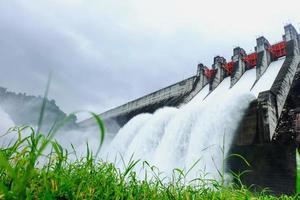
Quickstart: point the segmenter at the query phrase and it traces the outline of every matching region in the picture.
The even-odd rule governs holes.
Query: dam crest
[[[295,151],[300,142],[300,66],[300,37],[293,25],[289,24],[284,27],[284,33],[281,42],[271,43],[263,36],[256,39],[256,46],[254,52],[247,53],[243,48],[239,47],[234,48],[232,58],[228,60],[221,56],[216,56],[213,60],[213,64],[209,67],[201,63],[197,65],[196,75],[98,115],[105,121],[108,132],[117,133],[110,150],[124,151],[124,156],[130,157],[131,153],[138,149],[142,150],[147,145],[146,152],[140,156],[150,160],[166,171],[170,168],[178,165],[183,167],[195,160],[202,146],[207,139],[215,140],[221,142],[223,133],[217,133],[217,131],[226,131],[226,135],[229,139],[227,153],[236,153],[242,155],[251,165],[249,169],[240,159],[234,158],[227,161],[228,171],[239,172],[246,170],[252,170],[249,174],[242,178],[243,183],[250,185],[254,184],[261,187],[267,187],[279,194],[284,193],[290,194],[295,192],[296,176],[296,170]],[[95,122],[92,118],[79,123],[82,129],[95,127]],[[151,122],[152,126],[148,125],[147,129],[152,130],[153,138],[150,132],[140,130],[141,126]],[[212,152],[218,157],[218,151]],[[153,146],[148,146],[151,140]],[[203,155],[205,160],[210,158]]]

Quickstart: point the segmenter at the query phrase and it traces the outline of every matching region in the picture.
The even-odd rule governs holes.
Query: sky
[[[207,1],[195,0],[45,0],[0,0],[0,86],[5,87],[12,91],[36,95],[43,95],[48,77],[52,71],[51,85],[49,95],[49,99],[55,99],[58,106],[67,113],[82,110],[89,110],[99,113],[132,100],[196,74],[196,66],[200,62],[208,66],[212,65],[214,56],[220,55],[230,60],[234,47],[239,46],[250,52],[254,51],[257,37],[264,35],[272,44],[282,40],[283,28],[285,24],[292,23],[298,31],[300,24],[299,0],[271,1],[253,0],[249,1],[237,0],[211,0]],[[85,119],[87,115],[81,114],[78,119]]]

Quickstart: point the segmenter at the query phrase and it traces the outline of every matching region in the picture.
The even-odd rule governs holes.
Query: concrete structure
[[[262,37],[257,38],[257,45],[255,49],[256,49],[257,57],[258,63],[257,61],[256,72],[256,79],[258,80],[266,70],[272,60],[271,56],[271,52],[269,50],[270,46],[271,46],[267,39],[265,37],[261,36]]]
[[[205,74],[205,67],[201,62],[197,67],[197,75],[194,83],[193,88],[189,94],[185,97],[179,105],[179,107],[187,103],[202,90],[205,85],[207,85],[209,80]]]
[[[291,194],[295,193],[296,177],[296,168],[295,151],[300,145],[300,89],[300,67],[298,63],[297,71],[292,82],[280,116],[276,121],[278,121],[275,131],[271,139],[269,134],[265,134],[265,129],[262,127],[268,127],[270,123],[267,118],[259,116],[269,107],[277,109],[277,106],[270,104],[265,104],[262,109],[260,100],[254,101],[250,106],[237,133],[236,137],[230,153],[237,153],[245,158],[252,166],[247,166],[241,159],[235,158],[230,159],[228,163],[228,168],[237,173],[247,170],[251,170],[246,175],[242,176],[242,183],[249,185],[255,185],[257,190],[268,187],[272,193],[279,195],[283,193],[287,194]],[[259,96],[269,95],[269,91],[263,93]]]
[[[233,71],[231,75],[231,87],[237,82],[244,73],[246,70],[246,64],[244,60],[246,54],[245,50],[239,47],[237,47],[233,50],[233,54],[232,59],[234,63],[233,67]]]
[[[271,141],[275,133],[275,131],[279,118],[280,117],[293,81],[296,72],[300,61],[298,41],[298,35],[296,31],[293,26],[289,25],[285,27],[285,34],[283,37],[287,44],[286,49],[287,53],[286,58],[281,69],[272,86],[270,91],[262,92],[264,93],[259,94],[258,101],[258,111],[259,123],[260,123],[258,132],[263,136],[263,142],[267,142]]]
[[[196,76],[193,76],[184,80],[162,89],[140,98],[110,110],[99,115],[104,121],[109,132],[115,132],[133,117],[138,114],[147,112],[152,113],[156,110],[160,108],[165,106],[178,107],[183,104],[188,102],[208,83],[208,79],[205,75],[205,68],[203,64],[199,64],[197,67],[197,72]],[[94,126],[96,125],[94,119],[91,118],[80,123],[79,124],[82,128]]]
[[[212,67],[215,71],[214,76],[213,75],[212,80],[210,86],[210,91],[214,90],[219,84],[220,83],[222,82],[224,78],[228,76],[228,75],[224,67],[226,63],[226,59],[220,56],[216,56],[214,59],[214,63]]]
[[[300,69],[299,65],[300,61],[299,36],[295,28],[291,24],[284,27],[285,33],[283,37],[283,41],[271,46],[267,39],[261,36],[257,40],[256,52],[248,55],[242,48],[238,47],[234,49],[232,59],[233,65],[232,70],[224,58],[220,56],[214,57],[214,63],[211,70],[207,68],[202,64],[198,64],[197,74],[187,79],[123,105],[103,113],[99,116],[107,123],[108,129],[116,132],[118,128],[114,130],[113,127],[120,127],[137,114],[147,112],[151,113],[164,106],[171,106],[178,107],[189,102],[203,87],[209,83],[210,91],[214,90],[223,79],[227,76],[231,75],[231,87],[237,82],[247,69],[256,66],[256,80],[260,78],[272,61],[276,60],[280,57],[286,56],[284,62],[270,90],[261,92],[256,100],[251,103],[237,131],[235,139],[232,146],[231,152],[240,154],[246,158],[251,164],[252,173],[243,179],[245,184],[255,184],[275,190],[277,194],[284,193],[294,193],[295,183],[295,172],[296,168],[295,159],[295,150],[300,144],[299,126],[300,106]],[[241,160],[237,159],[233,159],[228,162],[228,168],[236,172],[240,172],[247,168]],[[80,127],[85,127],[92,126],[94,120],[90,119],[80,123]]]
[[[295,126],[295,135],[298,136],[296,139],[298,146],[300,143],[300,108],[297,113],[295,115],[295,122],[294,120]]]
[[[298,35],[293,26],[289,25],[285,27],[285,34],[283,37],[286,43],[286,58],[270,90],[266,91],[260,93],[257,100],[252,103],[243,119],[236,136],[231,152],[240,154],[250,162],[251,166],[246,167],[245,163],[238,159],[233,159],[229,161],[229,168],[236,172],[240,172],[244,170],[251,170],[250,173],[242,178],[243,183],[251,185],[257,185],[256,189],[268,187],[274,193],[279,195],[283,193],[290,194],[295,193],[296,176],[296,165],[295,154],[296,148],[299,148],[300,142],[299,122],[300,102],[300,61],[298,41]],[[274,54],[271,58],[274,59]]]
[[[236,144],[241,145],[247,145],[255,143],[264,144],[272,141],[276,134],[276,129],[280,122],[280,118],[283,114],[284,108],[289,94],[292,90],[292,86],[298,81],[297,70],[299,70],[299,66],[300,58],[299,53],[299,48],[297,44],[298,37],[294,37],[298,34],[291,25],[285,26],[285,34],[283,37],[286,43],[286,57],[282,66],[270,90],[266,91],[260,93],[257,100],[253,102],[243,120],[245,122],[240,125],[239,135],[236,141]],[[262,60],[269,62],[269,56],[267,56],[267,60],[264,56],[258,56],[258,69],[260,72],[265,71],[265,66],[261,65],[263,62]],[[268,51],[261,48],[265,55],[269,54]],[[258,78],[262,75],[257,72]],[[293,33],[293,37],[289,36],[292,32]],[[287,38],[294,38],[288,41]],[[272,56],[272,60],[275,60],[274,56]]]

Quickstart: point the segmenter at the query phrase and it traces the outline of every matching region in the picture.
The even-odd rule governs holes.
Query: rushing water
[[[193,164],[197,162],[197,164],[189,175],[191,179],[204,172],[207,173],[207,177],[216,179],[220,178],[217,170],[221,168],[223,160],[229,149],[239,124],[243,116],[251,101],[258,97],[259,92],[270,89],[271,86],[283,63],[283,59],[272,63],[260,79],[255,84],[256,76],[256,69],[247,70],[239,81],[230,89],[230,78],[228,77],[223,80],[215,90],[210,93],[207,85],[187,104],[178,109],[174,108],[164,108],[160,109],[153,114],[148,114],[145,120],[139,118],[145,118],[145,114],[139,115],[134,118],[130,121],[119,131],[106,152],[110,152],[109,161],[112,158],[118,163],[122,158],[125,163],[131,159],[136,160],[138,159],[145,160],[159,168],[165,175],[170,177],[174,168],[189,169]],[[118,154],[115,154],[117,150]]]
[[[0,125],[0,135],[3,135],[0,138],[0,147],[3,147],[8,145],[15,137],[11,135],[4,135],[7,131],[10,128],[14,126],[14,123],[7,113],[0,107],[0,120],[1,118]]]
[[[102,149],[101,158],[115,163],[120,168],[131,159],[136,160],[140,159],[141,161],[137,167],[139,174],[143,173],[142,166],[142,160],[154,165],[164,172],[166,176],[170,177],[174,168],[189,169],[193,164],[197,162],[197,164],[189,174],[189,178],[193,179],[203,172],[207,173],[207,177],[216,179],[220,178],[217,170],[221,168],[224,157],[227,154],[239,124],[243,116],[251,101],[255,99],[261,91],[269,90],[277,75],[281,67],[284,60],[282,59],[271,64],[261,78],[256,83],[256,69],[247,70],[239,81],[230,89],[230,78],[228,77],[223,80],[215,90],[210,93],[208,84],[187,104],[179,108],[173,108],[165,107],[158,110],[152,114],[141,114],[134,117],[125,125],[118,132],[111,142],[106,141],[106,148]],[[86,151],[86,142],[88,142],[93,152],[95,152],[99,144],[99,136],[96,132],[82,133],[75,132],[58,135],[56,138],[60,143],[66,147],[70,147],[71,142],[77,150],[77,155],[83,155]],[[14,125],[12,121],[6,113],[0,108],[0,115],[1,119],[0,128],[2,134],[6,129]],[[1,138],[2,144],[5,139]],[[75,135],[70,138],[70,134]]]

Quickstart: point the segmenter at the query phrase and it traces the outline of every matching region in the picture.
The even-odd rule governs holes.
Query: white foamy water
[[[190,180],[198,176],[199,171],[208,173],[208,177],[218,179],[219,175],[217,169],[221,170],[222,163],[224,158],[227,154],[237,128],[244,114],[244,112],[248,107],[250,102],[255,99],[254,95],[250,92],[251,87],[254,82],[256,77],[256,73],[255,69],[253,69],[245,72],[245,73],[232,89],[229,88],[230,84],[229,80],[224,79],[225,83],[221,90],[216,90],[212,96],[208,96],[202,104],[201,106],[202,112],[198,114],[198,117],[191,132],[191,138],[188,147],[188,151],[186,155],[185,166],[187,168],[193,165],[198,160],[200,160],[194,169],[189,174]]]
[[[14,122],[13,122],[8,114],[0,107],[0,120],[1,118],[0,125],[0,133],[1,135],[7,132],[8,129],[14,126]]]
[[[56,133],[54,138],[58,141],[61,146],[62,146],[70,152],[74,152],[73,147],[75,148],[76,154],[70,154],[69,158],[71,161],[76,159],[76,155],[78,158],[85,157],[87,153],[87,144],[94,155],[97,151],[99,147],[99,142],[100,134],[98,129],[89,129],[91,130],[79,131],[67,131],[63,130]],[[101,149],[103,152],[107,147],[110,142],[111,142],[112,138],[111,134],[107,133],[106,134],[105,139]]]
[[[102,155],[106,157],[109,161],[115,162],[116,159],[120,158],[120,156],[124,157],[126,150],[133,139],[137,134],[138,132],[148,121],[151,118],[152,114],[140,114],[131,119],[125,126],[121,128],[111,143],[109,147]]]
[[[156,166],[168,176],[170,177],[173,169],[178,168],[187,169],[200,159],[197,165],[189,175],[191,179],[198,175],[199,172],[204,171],[208,174],[209,178],[219,179],[217,170],[222,166],[223,156],[227,154],[235,133],[244,114],[250,103],[258,96],[259,92],[270,89],[280,69],[284,60],[282,59],[272,63],[250,92],[256,78],[256,69],[248,70],[234,86],[230,89],[230,77],[225,78],[213,92],[209,93],[209,86],[207,85],[187,104],[177,109],[163,108],[153,114],[148,116],[147,123],[134,119],[130,121],[121,129],[112,143],[108,148],[107,152],[119,152],[127,162],[133,156],[134,160],[140,159],[145,160]],[[124,134],[129,134],[123,141]],[[132,132],[133,128],[137,131]],[[134,123],[135,127],[131,127]],[[221,151],[224,150],[224,155]]]
[[[173,168],[189,169],[198,159],[198,163],[190,173],[188,178],[192,179],[198,176],[201,171],[208,173],[207,178],[219,179],[217,169],[220,169],[224,158],[223,157],[222,149],[226,155],[232,142],[235,133],[243,116],[251,101],[258,97],[259,92],[270,89],[277,75],[284,60],[282,59],[271,64],[263,75],[250,91],[256,79],[256,73],[255,69],[248,70],[234,86],[230,89],[230,77],[225,78],[213,92],[209,93],[209,86],[207,85],[187,104],[179,108],[170,108],[166,107],[158,110],[152,114],[141,114],[136,116],[123,126],[109,144],[106,142],[106,148],[102,149],[100,156],[101,158],[111,162],[115,162],[118,167],[122,168],[121,156],[127,163],[131,157],[135,160],[147,161],[156,166],[170,178]],[[71,142],[77,150],[80,156],[86,154],[86,145],[87,141],[95,154],[99,144],[99,136],[97,130],[96,132],[80,133],[68,133],[56,135],[56,139],[65,147]],[[14,125],[6,113],[0,107],[0,116],[2,120],[0,127],[0,132]],[[143,166],[139,165],[137,171]]]
[[[0,147],[5,147],[11,143],[11,142],[15,140],[15,135],[10,134],[6,135],[5,135],[9,128],[10,128],[14,127],[14,123],[8,114],[0,107],[0,141]]]
[[[128,148],[124,157],[126,161],[127,160],[134,154],[135,158],[138,158],[144,160],[151,160],[152,156],[160,141],[163,135],[166,126],[172,117],[176,114],[178,110],[174,108],[165,107],[156,111],[142,128],[138,131],[137,130],[137,134],[133,139]],[[148,133],[150,132],[151,134]]]
[[[251,92],[255,94],[256,97],[258,97],[258,94],[263,91],[269,90],[271,87],[284,61],[284,58],[282,58],[277,61],[273,62],[272,62],[265,72],[255,85],[251,91]]]
[[[200,100],[196,103],[192,104],[188,104],[184,106],[179,110],[177,115],[172,119],[167,126],[160,144],[156,150],[154,157],[153,164],[157,166],[161,170],[165,172],[169,175],[175,167],[184,168],[185,166],[185,160],[187,149],[189,145],[191,133],[193,128],[196,124],[199,116],[206,113],[205,109],[204,102],[208,102],[209,99],[218,98],[222,93],[224,91],[228,90],[230,86],[230,78],[228,77],[216,88],[214,92],[207,96],[205,100]]]
[[[200,101],[202,101],[209,93],[209,84],[208,84],[203,87],[205,88],[201,88],[203,89],[192,99],[191,100],[188,104],[189,105],[197,103]]]

